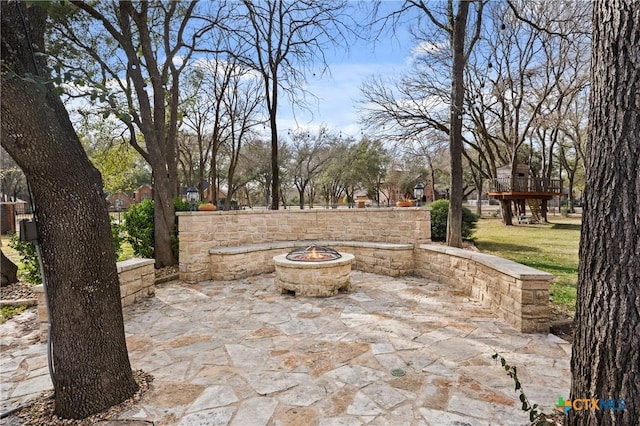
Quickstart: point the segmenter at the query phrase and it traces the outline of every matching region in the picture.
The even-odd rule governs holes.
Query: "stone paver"
[[[125,329],[132,368],[144,370],[155,377],[153,387],[137,405],[119,414],[119,419],[163,425],[378,425],[527,425],[511,380],[490,356],[497,351],[516,367],[528,397],[550,413],[558,396],[568,395],[570,380],[569,360],[570,344],[550,334],[520,334],[482,306],[439,283],[412,277],[395,278],[353,271],[351,292],[328,298],[298,298],[278,293],[272,274],[225,282],[205,282],[194,285],[172,282],[157,286],[155,297],[125,308]],[[21,339],[11,322],[0,326],[0,371],[1,411],[5,411],[23,403],[51,386],[46,370],[46,346]]]

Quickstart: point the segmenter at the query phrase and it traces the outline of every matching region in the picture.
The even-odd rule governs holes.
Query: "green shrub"
[[[154,203],[150,198],[140,203],[132,205],[124,215],[125,223],[123,227],[126,232],[124,240],[131,244],[134,254],[139,257],[154,258]],[[182,200],[178,197],[174,197],[173,202],[175,211],[189,211],[191,207],[187,201]],[[179,243],[177,234],[175,232],[171,237],[171,246],[174,257],[178,260],[179,252]],[[177,233],[177,217],[175,227]]]
[[[183,200],[179,197],[174,197],[173,202],[174,208],[176,212],[181,211],[189,211],[191,210],[191,206],[188,201],[184,200]]]
[[[13,233],[10,238],[9,246],[16,250],[21,255],[22,261],[22,266],[19,271],[25,281],[34,284],[42,284],[42,279],[35,244],[33,241],[21,241],[19,236],[17,233]]]
[[[122,228],[124,227],[116,222],[111,222],[111,230],[114,249],[115,255],[117,260],[119,260],[122,253],[122,243],[124,239],[122,235]]]
[[[124,213],[124,228],[126,232],[125,240],[130,243],[136,256],[147,258],[154,258],[154,204],[152,200],[147,199],[138,204],[131,205],[126,213]]]
[[[449,204],[449,200],[438,200],[431,203],[431,238],[435,241],[442,241],[446,240],[447,221]],[[463,206],[462,209],[462,238],[466,240],[470,238],[476,225],[477,218],[467,207]]]

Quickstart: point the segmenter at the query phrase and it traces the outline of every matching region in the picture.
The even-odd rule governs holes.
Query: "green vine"
[[[522,405],[521,410],[526,413],[529,413],[529,420],[532,425],[539,426],[550,426],[555,424],[550,421],[550,416],[542,411],[537,404],[531,405],[523,390],[522,385],[517,375],[517,367],[509,365],[504,358],[497,353],[493,353],[492,358],[500,361],[501,365],[507,373],[507,375],[513,379],[515,384],[515,391],[520,391],[519,399]]]

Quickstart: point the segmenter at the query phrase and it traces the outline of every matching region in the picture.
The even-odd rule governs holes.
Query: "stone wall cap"
[[[148,265],[155,265],[155,259],[141,258],[132,258],[126,260],[117,262],[116,264],[118,273],[120,273],[140,267]]]
[[[330,209],[320,208],[297,210],[299,209],[284,209],[276,210],[256,209],[236,210],[196,211],[181,211],[175,212],[175,216],[193,216],[216,215],[240,215],[279,214],[361,214],[364,212],[369,213],[411,212],[422,211],[424,212],[432,210],[430,207],[407,207],[403,208],[397,207],[371,207],[364,209],[352,208],[350,209],[346,208]]]
[[[362,241],[321,241],[316,243],[317,245],[328,246],[338,246],[357,247],[377,249],[394,250],[404,250],[413,249],[413,244],[395,243],[378,242]]]
[[[287,249],[306,246],[312,244],[330,247],[336,246],[357,247],[390,250],[412,250],[414,245],[408,244],[372,242],[364,241],[317,241],[313,240],[303,241],[279,241],[267,243],[241,245],[237,246],[232,246],[216,247],[209,250],[209,254],[230,255],[249,253],[257,251],[261,251],[279,249]]]
[[[434,244],[422,244],[418,247],[422,249],[433,251],[471,260],[496,270],[517,279],[524,280],[552,280],[554,275],[513,261],[496,256],[484,253],[480,253],[458,248]]]
[[[234,246],[226,246],[216,247],[209,250],[209,254],[239,254],[248,253],[256,251],[260,251],[278,249],[286,249],[304,245],[306,243],[302,241],[278,241],[266,243],[252,244]]]

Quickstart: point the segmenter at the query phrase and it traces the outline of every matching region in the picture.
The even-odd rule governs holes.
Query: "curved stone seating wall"
[[[189,283],[213,279],[233,279],[273,271],[272,256],[288,251],[294,247],[320,242],[333,248],[350,252],[356,255],[355,269],[390,275],[405,275],[413,272],[413,248],[420,244],[430,242],[430,213],[428,209],[410,208],[392,208],[370,209],[359,209],[259,210],[208,212],[178,212],[180,251],[180,279]]]
[[[549,282],[553,279],[553,275],[500,257],[436,244],[423,244],[418,247],[415,254],[416,263],[414,271],[417,275],[456,287],[489,308],[508,323],[523,332],[548,332],[550,311],[549,302]]]
[[[189,282],[212,280],[230,280],[274,271],[273,257],[305,244],[315,243],[355,254],[354,269],[391,276],[416,275],[456,287],[471,297],[480,301],[508,323],[522,332],[549,332],[549,285],[552,275],[499,257],[430,243],[430,212],[425,209],[411,208],[389,209],[312,210],[208,212],[178,212],[180,239],[180,279]]]

